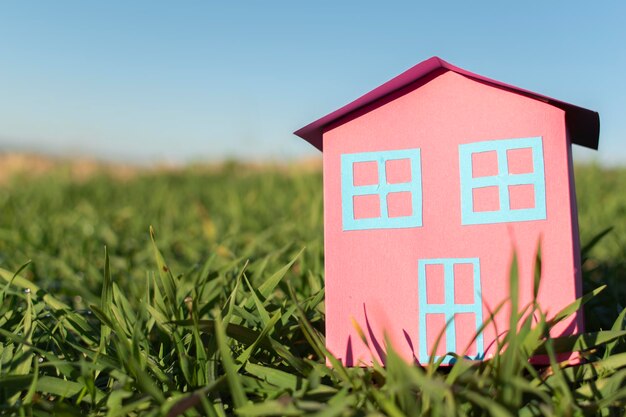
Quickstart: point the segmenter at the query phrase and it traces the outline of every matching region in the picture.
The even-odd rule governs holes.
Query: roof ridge
[[[573,143],[593,149],[598,149],[600,124],[598,112],[590,110],[502,82],[474,73],[454,65],[437,56],[432,57],[417,64],[344,106],[294,132],[294,134],[306,140],[322,152],[323,148],[322,137],[323,129],[339,119],[372,103],[424,77],[440,68],[446,69],[467,77],[475,81],[480,82],[537,100],[542,101],[565,111],[566,124]]]

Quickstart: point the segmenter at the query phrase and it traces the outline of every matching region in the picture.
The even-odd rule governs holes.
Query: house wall
[[[577,233],[572,213],[569,167],[569,147],[563,111],[540,102],[477,82],[452,72],[446,72],[416,89],[399,95],[383,105],[374,105],[350,119],[343,120],[324,132],[325,268],[326,290],[326,337],[329,350],[348,365],[371,362],[372,357],[384,361],[385,337],[407,360],[418,356],[419,339],[418,318],[419,314],[418,293],[418,259],[479,257],[484,307],[483,317],[508,297],[510,263],[515,250],[520,267],[521,306],[529,302],[532,296],[533,268],[537,247],[541,242],[542,262],[542,279],[539,300],[544,310],[553,314],[576,298],[577,290],[574,249]],[[461,226],[459,155],[459,144],[500,139],[533,137],[542,136],[545,165],[546,220]],[[420,148],[423,204],[421,228],[342,231],[341,154],[405,149]],[[484,341],[487,358],[492,352],[496,328],[492,325],[485,330]],[[508,313],[502,312],[496,316],[495,323],[500,332],[507,329]],[[554,335],[575,331],[576,323],[572,320],[555,329]],[[366,336],[369,347],[362,342],[354,323],[358,324]],[[458,329],[457,339],[467,337],[468,330]],[[433,323],[428,335],[441,331]]]

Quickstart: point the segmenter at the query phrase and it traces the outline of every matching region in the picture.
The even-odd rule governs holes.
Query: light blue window
[[[480,264],[478,258],[442,258],[438,259],[423,259],[418,261],[419,320],[419,363],[425,363],[429,361],[430,355],[434,348],[436,339],[428,340],[427,323],[427,317],[432,314],[443,315],[447,324],[445,331],[445,346],[447,352],[459,352],[468,346],[457,346],[455,325],[456,315],[471,313],[475,318],[475,326],[472,330],[472,336],[477,333],[483,323],[482,314],[482,300],[480,278]],[[427,281],[435,279],[439,277],[427,276],[429,265],[440,266],[443,270],[443,290],[444,298],[442,303],[429,302]],[[455,284],[455,265],[467,265],[471,267],[472,274],[470,283],[464,286]],[[484,356],[483,336],[482,332],[475,338],[476,354],[467,359],[482,360]],[[455,303],[455,290],[473,292],[472,303]],[[447,364],[455,359],[451,356],[446,356],[442,362]],[[441,284],[437,280],[433,284]],[[433,359],[438,360],[439,356]]]
[[[399,150],[348,154],[341,155],[342,201],[342,220],[343,230],[357,230],[422,227],[422,195],[420,149]],[[363,185],[355,185],[355,166],[362,163],[367,163],[375,165],[377,173],[374,179],[370,183]],[[398,161],[407,162],[410,175],[398,181],[393,181],[387,178],[387,162]],[[370,206],[376,205],[378,210],[373,216],[361,218],[355,218],[355,199],[368,198]],[[405,197],[410,201],[410,211],[397,215],[390,212],[388,203],[398,196]]]
[[[541,220],[546,219],[546,205],[543,149],[541,137],[522,138],[486,141],[459,145],[461,202],[462,224],[466,225]],[[532,159],[530,168],[522,173],[510,173],[508,153],[516,150],[527,150]],[[476,175],[475,170],[480,167],[473,166],[474,156],[484,153],[494,153],[497,160],[497,172],[486,175]],[[475,198],[476,193],[486,189],[493,190],[499,194],[499,208],[487,210],[478,210]],[[528,187],[534,200],[530,206],[516,207],[512,205],[511,191],[524,187]]]

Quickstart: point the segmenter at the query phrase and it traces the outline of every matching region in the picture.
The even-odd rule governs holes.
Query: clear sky
[[[20,148],[45,152],[95,155],[102,158],[147,162],[216,160],[228,157],[277,160],[317,155],[317,150],[291,134],[294,130],[340,107],[424,59],[437,55],[465,69],[600,112],[601,121],[600,152],[576,151],[577,160],[593,159],[612,164],[626,164],[626,1],[460,1],[454,2],[280,1],[168,1],[9,1],[0,3],[0,150]]]

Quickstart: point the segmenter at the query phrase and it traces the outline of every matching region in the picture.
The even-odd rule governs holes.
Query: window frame
[[[463,144],[459,144],[459,151],[462,225],[490,224],[528,221],[545,220],[547,216],[546,210],[545,173],[542,136],[534,137],[493,140]],[[473,195],[473,189],[498,186],[500,210],[474,212]],[[508,169],[507,151],[531,148],[533,161],[533,173],[509,174]],[[496,152],[497,157],[498,171],[496,175],[473,177],[473,167],[472,154],[484,152]],[[531,208],[511,209],[510,204],[509,186],[516,185],[533,185],[534,191],[535,206]]]
[[[410,149],[341,154],[341,179],[342,227],[343,231],[422,227],[422,192],[421,151],[419,147]],[[358,219],[354,219],[354,197],[363,195],[378,195],[380,200],[380,217]],[[396,192],[411,192],[412,212],[411,216],[388,217],[387,195]],[[388,184],[386,177],[386,161],[401,160],[410,159],[411,178],[410,182]],[[363,162],[376,162],[378,174],[378,184],[358,186],[354,185],[354,164]]]

